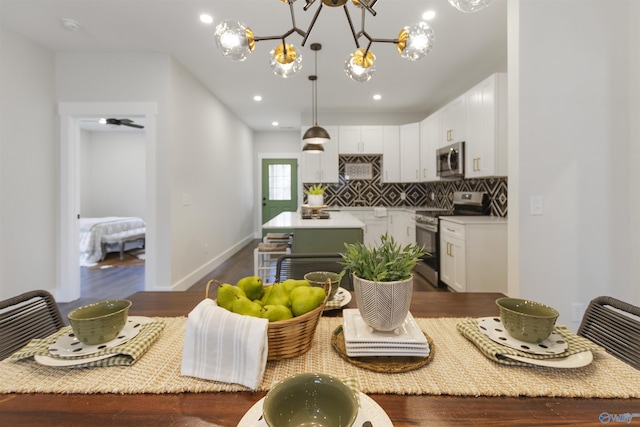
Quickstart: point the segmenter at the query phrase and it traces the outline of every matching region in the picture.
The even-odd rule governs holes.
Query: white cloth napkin
[[[216,302],[207,298],[202,301],[189,313],[185,333],[181,371],[182,375],[229,383],[240,384],[255,390],[261,382],[266,366],[268,351],[268,320],[236,314],[218,306]]]

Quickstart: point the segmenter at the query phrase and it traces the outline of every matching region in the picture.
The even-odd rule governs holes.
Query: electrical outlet
[[[401,200],[405,200],[407,196],[405,192],[401,192],[400,196]]]
[[[580,322],[581,321],[584,314],[585,309],[583,303],[572,303],[572,311],[571,313],[572,321],[576,322]]]
[[[209,250],[209,246],[208,243],[204,243],[203,247],[204,253],[204,254],[208,254]]]
[[[432,201],[435,200],[435,193],[433,192],[431,192],[430,197]]]

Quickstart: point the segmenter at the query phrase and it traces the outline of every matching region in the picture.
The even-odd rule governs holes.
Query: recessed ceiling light
[[[375,94],[374,96],[373,94],[373,99],[377,101],[377,100],[381,100],[382,96],[379,94]]]
[[[422,19],[426,21],[432,20],[435,16],[435,11],[431,10],[427,10],[429,11],[424,12],[422,16]]]
[[[275,121],[273,121],[272,124],[272,126],[277,127],[279,124],[279,122]]]
[[[253,97],[254,101],[261,101],[262,99],[263,98],[259,95],[256,95]]]
[[[210,24],[213,22],[213,18],[211,15],[205,14],[201,14],[200,17],[201,22],[205,23],[206,24]]]

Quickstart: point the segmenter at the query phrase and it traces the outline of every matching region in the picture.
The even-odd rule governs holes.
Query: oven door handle
[[[417,223],[416,224],[416,228],[435,233],[438,231],[437,226],[430,226],[425,224]]]

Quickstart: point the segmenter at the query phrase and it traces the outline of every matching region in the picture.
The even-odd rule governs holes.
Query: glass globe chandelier
[[[374,7],[378,0],[319,0],[319,5],[306,32],[296,26],[294,4],[296,0],[279,0],[289,6],[292,27],[283,34],[276,36],[256,37],[250,28],[239,22],[226,20],[217,25],[214,36],[218,47],[225,56],[236,61],[243,61],[253,52],[256,42],[267,40],[281,40],[280,44],[270,51],[270,64],[275,74],[284,78],[295,75],[302,67],[302,57],[292,44],[286,43],[286,38],[295,32],[302,37],[301,47],[305,44],[324,5],[333,8],[342,7],[344,11],[357,49],[350,55],[345,64],[345,72],[351,79],[361,82],[369,81],[375,70],[375,56],[370,50],[372,43],[392,43],[397,45],[397,50],[402,58],[415,61],[427,55],[432,48],[434,39],[432,29],[423,22],[402,29],[397,39],[383,39],[371,37],[365,29],[366,12],[376,17]],[[361,30],[356,32],[348,7],[348,2],[361,11]],[[317,0],[306,0],[303,10],[307,11]],[[452,2],[487,2],[491,0],[448,0]],[[359,41],[364,38],[368,41],[367,46],[362,48]]]
[[[476,12],[488,6],[491,0],[448,0],[450,4],[459,10],[463,12],[468,13]]]

